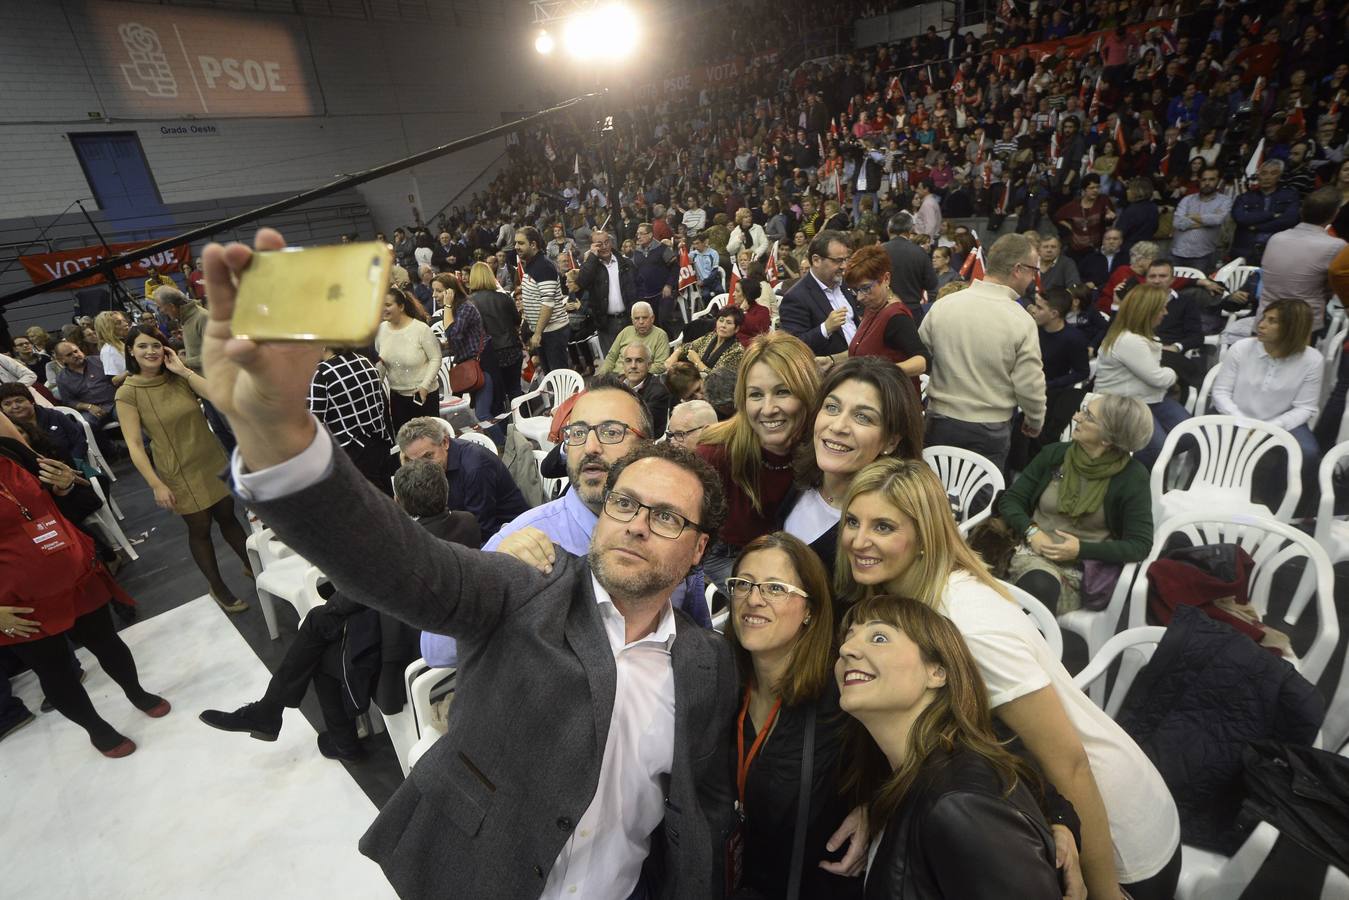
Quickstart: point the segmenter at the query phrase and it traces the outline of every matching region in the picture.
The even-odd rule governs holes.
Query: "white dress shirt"
[[[1282,359],[1272,358],[1258,338],[1248,338],[1233,345],[1222,362],[1212,389],[1212,404],[1221,414],[1250,417],[1289,430],[1308,424],[1317,411],[1323,373],[1324,359],[1318,350],[1309,347]]]
[[[616,667],[616,691],[595,794],[553,865],[541,899],[604,898],[624,900],[633,892],[649,852],[650,835],[664,818],[664,794],[660,779],[672,772],[675,725],[675,686],[670,651],[677,632],[672,608],[668,600],[653,633],[625,644],[625,620],[604,588],[592,577],[592,586]],[[333,463],[333,440],[321,426],[310,446],[290,460],[257,472],[245,472],[237,448],[230,463],[237,491],[244,500],[263,501],[277,499],[315,484],[327,475]]]
[[[828,299],[832,309],[843,309],[847,311],[847,315],[841,327],[845,342],[850,345],[857,330],[857,323],[854,317],[854,310],[843,291],[841,283],[832,287],[827,286],[811,271],[812,277]],[[824,323],[821,323],[820,330],[822,335],[829,338],[829,333]]]
[[[607,310],[609,314],[622,314],[626,311],[621,291],[620,276],[618,257],[614,253],[608,262],[603,263],[608,273],[608,305]]]

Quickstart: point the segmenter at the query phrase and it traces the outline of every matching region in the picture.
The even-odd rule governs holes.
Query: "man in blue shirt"
[[[448,509],[471,512],[477,520],[483,535],[493,534],[504,524],[527,510],[528,506],[509,471],[496,454],[477,444],[462,440],[451,440],[445,421],[432,417],[416,417],[402,426],[396,437],[403,463],[410,459],[425,459],[433,461],[445,469],[449,485]]]
[[[603,505],[605,484],[611,467],[642,442],[651,439],[650,419],[640,399],[616,378],[602,378],[578,399],[569,414],[563,436],[570,489],[560,498],[534,508],[505,525],[483,546],[483,550],[508,552],[543,570],[556,560],[554,544],[572,555],[585,556],[589,551],[591,538]],[[676,588],[671,603],[706,628],[712,624],[704,593],[704,583],[700,567]],[[458,662],[454,638],[424,631],[421,641],[422,656],[431,666],[453,666]]]
[[[715,294],[720,293],[722,284],[719,255],[716,250],[708,246],[706,236],[700,233],[693,237],[693,252],[691,258],[704,304],[708,303]]]

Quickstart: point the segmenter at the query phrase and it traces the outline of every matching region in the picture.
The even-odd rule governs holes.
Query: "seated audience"
[[[1057,236],[1047,236],[1040,241],[1041,269],[1036,288],[1037,293],[1048,291],[1055,288],[1070,288],[1082,281],[1076,262],[1061,253],[1061,242]]]
[[[19,384],[0,384],[0,408],[25,435],[31,448],[43,455],[67,461],[87,473],[88,446],[84,429],[68,415],[37,404],[29,387]]]
[[[676,361],[668,364],[666,373],[663,380],[673,403],[679,403],[704,397],[704,383],[703,378],[697,367],[691,362]]]
[[[1071,327],[1081,332],[1087,339],[1089,354],[1095,356],[1109,326],[1109,321],[1091,301],[1092,291],[1085,285],[1079,285],[1068,290],[1071,301],[1071,307],[1065,318],[1065,322]]]
[[[751,277],[737,281],[736,289],[737,293],[736,304],[743,312],[744,318],[737,332],[737,339],[743,347],[748,347],[750,342],[758,335],[769,332],[772,327],[772,312],[769,306],[762,303],[764,282]]]
[[[1128,265],[1116,268],[1100,292],[1097,302],[1097,309],[1107,315],[1111,315],[1131,289],[1146,282],[1148,269],[1154,259],[1160,256],[1160,250],[1155,243],[1148,241],[1140,241],[1130,249]]]
[[[1177,372],[1161,364],[1162,347],[1154,335],[1154,330],[1164,317],[1168,296],[1168,288],[1145,284],[1133,288],[1124,299],[1100,347],[1095,391],[1140,399],[1149,406],[1154,420],[1153,438],[1135,455],[1148,469],[1156,459],[1170,430],[1190,416],[1184,407],[1168,395],[1168,389],[1177,382]]]
[[[17,360],[7,355],[0,355],[0,384],[17,384],[25,386],[37,384],[39,380],[38,374]]]
[[[1342,201],[1340,190],[1332,185],[1314,191],[1302,199],[1300,224],[1270,237],[1262,263],[1261,296],[1259,312],[1275,301],[1287,299],[1303,300],[1311,307],[1313,314],[1313,332],[1319,332],[1324,326],[1325,309],[1332,295],[1329,278],[1330,263],[1346,245],[1344,237],[1331,235],[1326,229],[1335,216]]]
[[[998,513],[1023,543],[1012,556],[1006,577],[1042,601],[1051,612],[1059,615],[1087,605],[1096,610],[1106,605],[1124,564],[1144,560],[1152,546],[1153,520],[1148,470],[1130,456],[1149,441],[1154,426],[1145,404],[1134,398],[1097,394],[1074,416],[1071,440],[1044,447],[1000,498]]]
[[[737,723],[737,798],[744,816],[744,868],[739,890],[766,897],[786,896],[788,882],[799,881],[801,897],[862,898],[862,880],[844,876],[827,845],[849,812],[839,787],[841,731],[845,721],[838,708],[838,687],[829,673],[834,654],[835,620],[827,573],[805,543],[788,534],[777,532],[756,538],[745,547],[726,583],[730,598],[730,627],[725,629],[740,666],[742,699]],[[805,742],[812,746],[808,808],[800,811]],[[793,872],[794,844],[803,839],[805,848]],[[798,818],[805,832],[797,836]]]
[[[26,367],[36,375],[39,382],[45,381],[47,377],[47,367],[52,361],[51,356],[37,349],[30,338],[26,334],[13,337],[12,352],[13,358]]]
[[[891,289],[890,258],[880,245],[872,245],[856,251],[849,259],[846,280],[864,310],[863,316],[849,345],[847,357],[876,356],[887,360],[910,378],[916,393],[919,389],[918,376],[927,372],[931,355],[919,336],[916,322],[909,307]],[[845,356],[830,356],[831,362],[840,362]]]
[[[1300,447],[1302,455],[1302,495],[1304,505],[1317,494],[1317,478],[1321,449],[1309,425],[1318,412],[1325,360],[1320,352],[1307,344],[1312,330],[1312,309],[1301,300],[1281,300],[1267,305],[1255,329],[1255,336],[1236,342],[1223,359],[1211,390],[1210,405],[1215,413],[1259,420],[1289,431]]]
[[[318,752],[330,759],[354,761],[366,756],[357,734],[355,717],[365,712],[372,700],[385,715],[400,712],[406,699],[403,671],[418,656],[417,633],[393,617],[367,607],[334,590],[321,606],[307,613],[278,668],[273,672],[262,698],[231,712],[209,709],[199,714],[200,721],[219,730],[249,733],[255,739],[274,742],[280,733],[284,708],[299,708],[312,682],[326,730],[317,735]],[[394,475],[394,498],[403,511],[436,538],[476,549],[481,543],[480,529],[472,514],[448,509],[449,486],[443,468],[430,460],[409,460]]]
[[[704,400],[686,400],[673,407],[665,432],[668,442],[691,450],[698,444],[702,430],[718,421],[716,411]]]
[[[1192,387],[1197,388],[1202,384],[1204,373],[1203,361],[1186,357],[1185,352],[1202,348],[1204,344],[1205,332],[1201,307],[1195,296],[1196,290],[1205,284],[1221,288],[1208,279],[1175,279],[1173,262],[1160,257],[1149,264],[1146,284],[1164,288],[1168,293],[1166,313],[1156,329],[1156,336],[1162,347],[1162,364],[1176,371],[1181,388]],[[1205,294],[1201,288],[1197,292],[1201,297]]]
[[[1093,293],[1102,290],[1110,281],[1116,270],[1129,264],[1131,250],[1136,241],[1125,247],[1123,233],[1119,228],[1109,228],[1104,234],[1100,247],[1085,255],[1077,264],[1083,282]]]
[[[808,415],[817,398],[820,381],[818,369],[808,346],[788,333],[776,332],[758,337],[746,352],[734,386],[734,414],[730,419],[704,430],[696,451],[717,472],[723,486],[728,507],[726,522],[705,554],[703,563],[709,582],[721,586],[742,548],[755,538],[774,530],[780,519],[780,506],[793,484],[792,457],[798,445],[807,440],[810,425]]]
[[[847,612],[843,624],[843,640],[834,671],[841,707],[856,723],[850,732],[844,781],[851,797],[866,805],[870,827],[880,834],[869,860],[865,882],[869,897],[917,896],[934,898],[1011,897],[1056,900],[1064,895],[1056,872],[1056,840],[1037,802],[1038,778],[1027,765],[1006,750],[995,732],[985,682],[957,626],[918,601],[882,595],[862,599]]]
[[[396,438],[403,462],[412,459],[432,460],[444,470],[449,484],[448,510],[469,512],[474,516],[483,535],[495,534],[500,527],[528,509],[528,505],[509,471],[496,453],[474,442],[452,438],[447,423],[440,418],[427,416],[411,419],[399,429]]]
[[[633,304],[631,312],[631,324],[619,331],[596,373],[601,374],[621,371],[621,359],[624,349],[633,342],[639,342],[648,347],[651,371],[657,375],[662,374],[671,352],[666,332],[655,325],[655,314],[650,302],[639,301]]]
[[[104,370],[100,360],[86,355],[75,343],[63,340],[57,343],[54,349],[54,356],[60,367],[56,377],[56,386],[62,405],[78,410],[94,430],[97,438],[102,427],[117,420],[117,412],[114,407],[115,394],[118,389]]]
[[[917,397],[896,368],[875,357],[855,357],[831,369],[820,387],[819,398],[810,412],[812,441],[797,448],[796,489],[782,504],[783,530],[809,544],[832,577],[836,547],[839,508],[854,475],[880,456],[920,460],[922,451],[922,410]]]
[[[996,717],[1017,735],[1048,781],[1071,803],[1081,820],[1082,868],[1089,894],[1112,897],[1123,888],[1134,898],[1170,898],[1174,893],[1180,870],[1180,825],[1174,803],[1157,769],[1128,735],[1078,688],[1031,621],[991,575],[958,532],[943,485],[924,461],[878,460],[855,477],[842,511],[836,588],[843,608],[882,594],[911,597],[948,617],[960,629],[983,679]]]
[[[745,314],[738,306],[729,305],[716,313],[715,326],[713,331],[690,343],[681,345],[670,357],[671,363],[687,361],[695,366],[704,378],[715,370],[724,369],[736,372],[745,353],[745,348],[736,337],[745,319]]]
[[[665,433],[671,402],[671,396],[661,376],[653,374],[649,348],[640,341],[633,341],[626,346],[621,355],[623,380],[641,400],[650,417],[653,437]]]

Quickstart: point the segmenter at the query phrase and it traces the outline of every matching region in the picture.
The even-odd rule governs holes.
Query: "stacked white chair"
[[[958,527],[962,535],[967,535],[974,526],[993,515],[992,502],[1006,486],[1002,472],[984,456],[964,449],[947,446],[932,446],[923,449],[923,459],[940,479],[948,496],[955,498],[958,512]],[[990,502],[977,513],[971,513],[971,506],[981,494]]]
[[[476,444],[489,450],[495,455],[499,455],[499,451],[494,441],[485,434],[475,431],[465,431],[457,435],[457,439]]]
[[[1185,266],[1174,266],[1174,277],[1195,280],[1208,278],[1207,274],[1196,268]]]
[[[410,682],[409,699],[418,738],[408,752],[404,770],[406,774],[435,742],[445,733],[446,729],[436,721],[433,707],[436,701],[447,696],[453,701],[457,668],[429,668]]]
[[[1349,443],[1341,443],[1324,456],[1319,468],[1320,497],[1314,535],[1316,541],[1325,551],[1332,566],[1349,558],[1349,522],[1337,520],[1334,516],[1335,497],[1333,480],[1336,469],[1349,457]],[[1327,714],[1322,726],[1323,745],[1327,749],[1335,749],[1349,740],[1349,664],[1342,666],[1340,679],[1328,705]]]
[[[1271,515],[1282,521],[1291,521],[1301,494],[1301,451],[1295,439],[1285,429],[1254,419],[1221,415],[1205,415],[1186,420],[1171,430],[1151,473],[1151,493],[1155,518],[1160,521],[1195,510],[1252,516]],[[1266,454],[1280,448],[1286,453],[1286,488],[1281,502],[1273,510],[1252,500],[1251,492],[1255,467]],[[1166,488],[1168,465],[1176,455],[1178,443],[1187,436],[1195,441],[1198,449],[1189,451],[1196,459],[1197,467],[1189,487],[1183,490]]]
[[[139,555],[117,520],[125,518],[110,493],[105,491],[96,479],[91,479],[90,484],[96,495],[104,502],[101,508],[87,517],[85,522],[99,528],[108,542],[117,545],[133,560],[139,559]],[[118,480],[110,465],[99,449],[92,430],[88,423],[79,412],[67,407],[54,407],[80,425],[85,435],[88,447],[86,459],[89,465],[99,473],[105,475],[112,481]]]
[[[264,529],[249,536],[246,545],[251,567],[255,574],[255,586],[269,636],[274,641],[279,635],[275,607],[276,600],[281,600],[294,606],[301,618],[311,609],[324,603],[317,590],[324,579],[321,572],[275,538],[271,529]]]
[[[450,372],[454,360],[447,357],[442,360],[438,373],[438,382],[441,398],[438,410],[438,415],[444,417],[469,408],[471,401],[471,395],[454,395],[451,389]]]
[[[548,438],[551,422],[551,414],[553,409],[568,398],[584,389],[584,379],[579,373],[569,369],[558,369],[547,373],[536,390],[528,392],[511,401],[513,423],[520,432],[543,450],[549,450],[555,445]],[[543,415],[529,416],[523,412],[524,405],[536,399],[543,399],[548,404]]]
[[[1062,660],[1063,640],[1059,625],[1054,616],[1042,602],[1027,591],[1007,582],[1001,582],[1002,587],[1007,590],[1029,616],[1044,637],[1056,660]]]

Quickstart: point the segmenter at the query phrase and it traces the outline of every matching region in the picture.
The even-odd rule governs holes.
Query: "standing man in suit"
[[[891,289],[908,307],[916,322],[920,322],[925,308],[923,304],[925,299],[929,303],[936,298],[938,287],[937,273],[928,254],[911,240],[914,233],[914,215],[907,211],[899,211],[892,216],[887,227],[891,239],[882,246],[889,257],[891,265]]]
[[[829,356],[847,351],[861,317],[855,296],[842,282],[843,270],[852,249],[847,235],[839,231],[825,230],[818,233],[811,242],[808,255],[809,269],[782,298],[779,305],[779,327],[804,341],[817,356]]]
[[[637,301],[636,272],[632,261],[627,257],[615,252],[613,235],[597,229],[591,235],[590,251],[586,256],[578,272],[577,283],[585,295],[601,344],[601,352],[607,354],[614,341],[627,325],[634,306]]]
[[[547,576],[505,555],[480,553],[435,540],[364,480],[305,408],[306,387],[320,350],[305,344],[260,344],[232,339],[233,281],[252,259],[249,247],[211,245],[203,251],[211,318],[204,353],[212,399],[232,423],[239,445],[232,465],[235,487],[296,553],[318,565],[351,599],[395,615],[417,628],[455,635],[463,648],[459,683],[445,736],[425,755],[361,841],[361,851],[378,862],[403,898],[629,897],[642,879],[652,894],[676,898],[720,898],[733,808],[731,742],[738,678],[728,644],[671,609],[670,596],[722,524],[726,509],[718,477],[685,450],[655,443],[633,452],[610,470],[604,504],[585,560],[560,553]],[[281,249],[281,235],[264,227],[254,240],[257,250]]]

